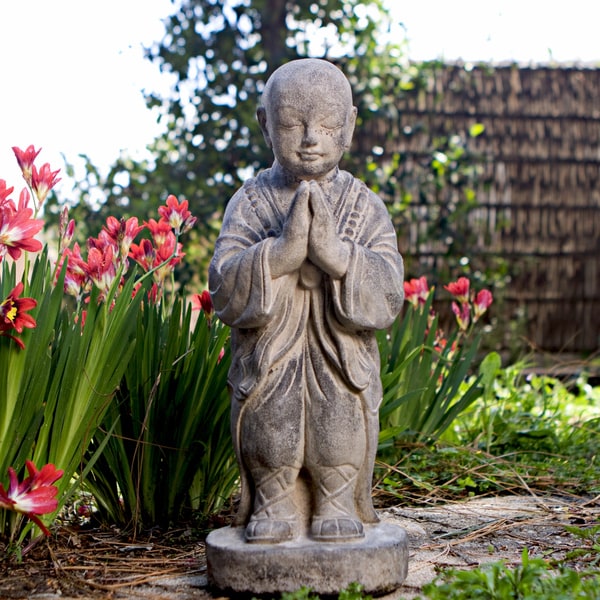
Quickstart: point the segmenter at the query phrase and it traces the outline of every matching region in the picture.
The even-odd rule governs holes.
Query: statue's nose
[[[307,125],[304,128],[303,144],[309,146],[317,144],[318,139],[315,126]]]

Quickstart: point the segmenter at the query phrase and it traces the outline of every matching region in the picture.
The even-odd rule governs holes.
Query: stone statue
[[[244,527],[245,542],[268,544],[285,542],[302,535],[319,542],[345,542],[363,538],[365,524],[378,522],[371,500],[372,475],[378,438],[378,410],[382,396],[379,355],[374,332],[392,324],[403,304],[403,266],[392,224],[383,202],[360,181],[337,167],[343,154],[350,146],[356,118],[349,82],[337,67],[321,59],[304,59],[290,62],[276,70],[266,84],[257,115],[265,140],[274,153],[274,165],[243,185],[228,204],[209,271],[210,292],[218,316],[231,327],[232,364],[229,377],[232,406],[232,431],[241,473],[241,503],[235,526]]]

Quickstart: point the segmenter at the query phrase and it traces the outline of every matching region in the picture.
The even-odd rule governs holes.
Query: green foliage
[[[205,515],[219,511],[234,490],[238,475],[230,433],[229,404],[226,381],[230,360],[229,353],[219,356],[226,347],[229,329],[216,319],[212,321],[202,313],[194,325],[191,308],[178,299],[171,310],[165,312],[162,303],[145,302],[136,322],[137,344],[118,391],[103,422],[103,430],[96,435],[91,450],[104,445],[101,457],[93,467],[86,484],[99,504],[103,518],[122,527],[132,526],[135,530],[158,525],[167,526],[178,521],[186,510],[195,509]]]
[[[565,530],[581,540],[583,546],[567,551],[565,558],[567,561],[575,559],[579,560],[584,559],[589,561],[591,565],[597,567],[600,563],[600,525],[582,528],[578,527],[565,525]]]
[[[338,596],[338,600],[372,600],[372,596],[365,594],[363,586],[357,582],[353,582],[344,589],[339,592]],[[286,592],[281,594],[281,600],[318,600],[320,596],[307,587],[303,587],[293,592]]]
[[[542,559],[529,557],[527,547],[522,551],[521,564],[511,567],[502,562],[491,563],[480,568],[462,571],[454,569],[444,570],[434,582],[424,585],[418,600],[580,600],[596,600],[600,594],[600,576],[597,571],[580,572],[563,568],[556,569]],[[338,600],[371,600],[372,596],[365,594],[361,585],[354,582],[339,593]],[[318,600],[321,596],[304,587],[294,592],[281,594],[281,600]]]
[[[63,281],[64,271],[54,286],[54,268],[48,259],[46,248],[34,262],[30,279],[23,277],[25,285],[23,296],[36,298],[39,306],[30,313],[37,319],[37,327],[23,331],[20,336],[26,347],[22,351],[8,337],[0,337],[0,467],[0,473],[5,474],[9,465],[21,473],[28,458],[39,467],[51,462],[64,471],[63,477],[55,484],[59,490],[59,507],[63,505],[74,490],[72,478],[76,478],[76,486],[80,481],[83,455],[116,390],[135,343],[134,325],[139,305],[130,301],[133,281],[118,294],[116,283],[105,302],[99,303],[97,294],[93,294],[85,311],[85,325],[82,324],[84,310],[74,311],[64,300]],[[4,260],[1,266],[0,295],[3,299],[16,284],[16,269]],[[7,516],[3,511],[0,515],[0,535],[9,532],[14,537],[21,527],[23,536],[29,529],[17,520],[7,527]]]
[[[522,451],[542,453],[552,453],[569,452],[582,436],[593,439],[594,417],[600,416],[598,405],[598,394],[582,377],[570,388],[559,379],[543,375],[527,374],[524,363],[511,365],[504,369],[500,368],[499,359],[492,354],[481,366],[486,372],[483,378],[484,393],[480,401],[464,414],[460,423],[456,423],[457,437],[446,437],[458,443],[477,446],[497,455]],[[586,458],[594,460],[594,448]]]
[[[501,562],[493,563],[478,569],[465,571],[449,570],[442,573],[438,580],[423,587],[424,598],[435,600],[569,600],[577,599],[588,600],[597,599],[600,595],[600,575],[596,572],[581,573],[570,569],[554,569],[543,559],[529,558],[526,547],[523,551],[521,564],[512,568]]]
[[[320,597],[309,588],[304,586],[297,590],[290,592],[285,592],[281,594],[281,600],[315,600]]]
[[[523,364],[498,369],[498,358],[492,354],[484,359],[480,367],[480,382],[484,388],[484,394],[458,416],[435,444],[399,444],[393,457],[380,452],[380,461],[393,458],[395,463],[378,465],[376,489],[381,502],[397,502],[399,497],[405,502],[444,502],[473,496],[496,494],[562,494],[597,495],[600,491],[600,427],[599,408],[600,388],[589,385],[583,375],[569,388],[558,379],[523,374]]]
[[[173,83],[168,93],[147,93],[147,105],[158,112],[166,131],[148,147],[150,158],[139,162],[124,154],[114,163],[106,177],[87,159],[85,177],[78,183],[79,203],[71,210],[74,217],[97,228],[110,213],[142,217],[169,193],[188,200],[201,225],[189,251],[190,263],[206,265],[216,237],[225,205],[244,180],[272,163],[272,154],[264,141],[254,114],[265,82],[275,68],[286,61],[309,56],[325,58],[339,65],[351,83],[358,114],[353,150],[345,157],[344,166],[385,199],[403,240],[411,240],[410,247],[402,248],[412,272],[422,272],[423,264],[410,263],[420,254],[437,257],[426,268],[436,282],[465,271],[462,261],[471,259],[470,271],[487,282],[507,277],[504,259],[474,260],[475,229],[465,217],[476,205],[475,194],[482,172],[482,158],[471,150],[470,140],[483,133],[483,126],[475,121],[468,130],[434,140],[419,158],[403,156],[397,150],[399,137],[419,134],[423,126],[420,122],[402,126],[397,98],[427,86],[435,76],[435,66],[409,64],[404,39],[400,39],[382,0],[301,0],[293,3],[288,0],[180,0],[165,25],[165,37],[147,51],[147,55]],[[198,276],[188,267],[178,272],[178,281],[185,281]]]
[[[434,445],[408,444],[398,447],[396,452],[397,460],[395,464],[379,463],[376,469],[376,484],[377,496],[381,503],[397,503],[400,498],[404,502],[419,504],[431,502],[453,501],[479,495],[510,492],[521,487],[528,477],[525,466],[523,472],[517,471],[514,465],[508,461],[467,448],[455,447],[438,442]]]
[[[245,2],[222,0],[181,0],[166,23],[164,39],[147,50],[147,55],[173,82],[171,92],[165,97],[153,92],[147,95],[147,105],[158,110],[166,132],[150,146],[151,160],[136,161],[125,155],[117,159],[106,178],[87,159],[85,179],[79,182],[80,205],[73,214],[80,222],[84,214],[100,225],[108,215],[118,211],[137,216],[146,215],[153,203],[163,201],[166,191],[189,201],[191,210],[203,225],[203,234],[213,234],[226,203],[244,179],[272,163],[272,154],[264,142],[255,114],[264,83],[274,69],[288,60],[309,56],[328,58],[344,68],[355,90],[360,123],[371,119],[385,99],[388,113],[393,110],[393,101],[398,88],[406,79],[400,59],[402,53],[400,45],[381,42],[390,21],[381,0],[363,3],[358,0],[302,0],[293,3],[288,0],[253,0]],[[364,156],[353,163],[358,177],[366,170]]]
[[[467,388],[462,387],[478,350],[479,335],[467,343],[465,339],[457,346],[459,331],[452,334],[443,347],[436,341],[438,334],[438,317],[429,318],[434,294],[430,293],[425,305],[416,307],[411,304],[407,306],[406,313],[397,319],[390,330],[377,333],[382,360],[381,375],[384,393],[380,413],[380,451],[386,455],[393,454],[394,441],[399,443],[435,440],[448,428],[455,418],[471,404],[482,392],[478,378],[471,382]]]

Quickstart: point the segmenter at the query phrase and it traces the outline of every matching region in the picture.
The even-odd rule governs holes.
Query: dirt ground
[[[467,569],[503,559],[509,565],[519,564],[524,546],[531,556],[553,558],[575,568],[588,568],[599,561],[591,542],[569,532],[565,526],[584,529],[600,524],[600,497],[584,498],[509,496],[496,498],[482,498],[431,507],[413,507],[393,506],[379,512],[381,519],[395,522],[406,529],[410,542],[409,573],[404,585],[384,600],[417,598],[422,585],[434,579],[438,570],[447,567]],[[19,561],[6,557],[0,564],[0,600],[26,599],[31,600],[79,599],[182,600],[226,600],[219,593],[208,588],[203,542],[192,539],[192,531],[181,530],[162,534],[155,533],[133,541],[126,539],[115,531],[60,526],[53,537],[38,544]]]

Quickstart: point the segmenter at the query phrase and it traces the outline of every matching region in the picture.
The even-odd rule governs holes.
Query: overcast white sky
[[[63,153],[68,162],[75,162],[79,153],[86,153],[98,165],[107,166],[115,160],[122,148],[132,155],[143,154],[145,146],[159,133],[155,115],[146,109],[142,89],[159,89],[163,80],[155,66],[143,58],[143,47],[162,38],[162,20],[174,11],[170,0],[28,0],[0,3],[0,16],[0,177],[20,191],[22,182],[11,148],[14,144],[23,148],[32,143],[43,150],[39,158],[57,168],[64,168]],[[581,0],[559,3],[536,0],[428,0],[388,0],[398,20],[403,22],[409,43],[409,56],[414,59],[483,60],[498,62],[515,60],[526,63],[547,61],[600,63],[598,28],[600,21],[600,3]]]

